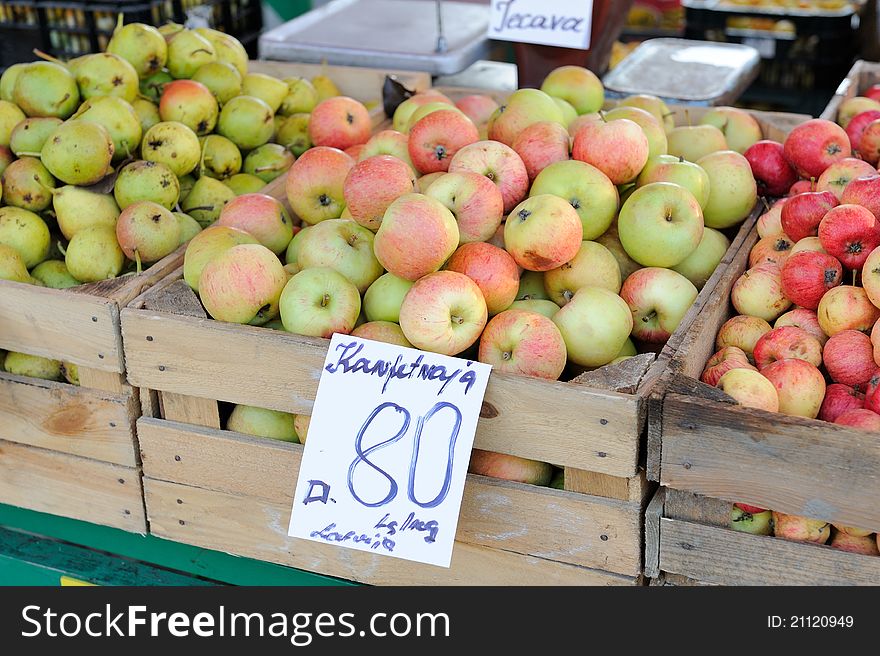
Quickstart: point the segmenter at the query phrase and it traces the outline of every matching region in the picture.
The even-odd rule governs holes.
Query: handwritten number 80
[[[447,402],[438,402],[422,417],[417,418],[413,448],[409,470],[407,495],[412,502],[423,508],[434,508],[444,501],[450,489],[455,446],[462,422],[462,414],[456,406]],[[407,434],[411,421],[411,414],[406,408],[391,402],[385,402],[374,409],[367,418],[357,434],[354,447],[357,455],[349,467],[347,481],[350,492],[358,502],[367,507],[378,507],[387,504],[397,496],[398,485],[394,478],[367,458],[371,453],[396,443]],[[447,409],[453,411],[455,423],[449,435],[448,454],[444,479],[440,490],[434,498],[426,502],[419,501],[415,496],[415,485],[422,434],[427,423],[438,413]],[[356,492],[353,480],[355,469],[362,462],[389,480],[389,491],[384,498],[376,502],[365,501]],[[362,444],[365,433],[376,417],[390,408],[404,416],[401,427],[394,436],[365,449]]]

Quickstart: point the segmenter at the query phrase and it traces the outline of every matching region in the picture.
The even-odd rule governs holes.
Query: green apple
[[[570,302],[576,292],[583,287],[600,287],[618,294],[621,287],[621,275],[619,266],[613,255],[605,246],[593,241],[583,241],[577,254],[573,259],[557,268],[544,272],[545,289],[552,300],[561,307]]]
[[[553,319],[563,336],[570,361],[578,365],[588,367],[597,367],[608,363],[617,357],[629,337],[633,327],[632,313],[624,300],[616,294],[605,289],[592,287],[584,287],[577,292],[571,300],[554,315]]]
[[[758,535],[772,535],[772,512],[769,510],[754,514],[748,513],[733,505],[730,515],[730,528],[737,531],[750,533]]]
[[[850,120],[856,115],[865,111],[880,110],[880,103],[875,99],[860,96],[856,96],[845,100],[840,105],[838,110],[837,121],[841,127],[846,128]]]
[[[542,82],[541,90],[553,97],[562,98],[571,104],[579,114],[583,114],[595,112],[602,108],[604,101],[604,88],[601,81],[593,72],[586,68],[578,66],[569,65],[559,67],[550,72]]]
[[[294,415],[284,412],[244,405],[235,405],[227,421],[226,429],[232,431],[255,436],[274,439],[289,442],[299,442],[294,425]]]
[[[625,106],[636,107],[648,111],[659,120],[668,134],[675,127],[674,114],[669,108],[663,100],[656,96],[645,94],[635,94],[627,97],[620,101],[618,106]]]
[[[609,229],[595,240],[604,246],[610,251],[617,261],[621,274],[622,281],[624,280],[635,271],[642,267],[627,254],[620,241],[616,222],[609,227]]]
[[[723,133],[716,127],[712,125],[680,126],[668,132],[668,154],[683,158],[694,163],[702,157],[711,153],[728,149],[728,145]]]
[[[303,270],[292,277],[284,288],[279,303],[282,322],[288,332],[315,337],[330,337],[336,332],[347,334],[355,327],[361,308],[361,299],[357,287],[340,273],[328,267],[319,267]]]
[[[549,300],[549,296],[546,291],[544,283],[544,273],[542,272],[525,270],[521,275],[519,289],[517,295],[516,300],[529,300],[534,299]]]
[[[646,267],[635,272],[626,280],[620,291],[620,296],[628,305],[633,315],[633,337],[647,343],[664,344],[677,328],[698,295],[698,291],[692,283],[680,274],[670,269],[659,267]]]
[[[488,123],[488,138],[511,146],[520,132],[533,123],[544,121],[551,121],[564,124],[563,112],[550,95],[538,89],[524,88],[513,92],[508,99],[507,103],[494,112]],[[577,110],[577,104],[572,103]]]
[[[704,229],[700,243],[692,253],[672,269],[687,278],[697,289],[701,289],[714,272],[730,245],[729,239],[722,233],[714,229],[708,227]]]
[[[749,163],[743,155],[731,150],[724,150],[707,155],[695,162],[707,172],[710,181],[709,190],[709,199],[703,211],[706,226],[718,229],[722,229],[738,224],[748,216],[757,201],[757,187]]]
[[[661,122],[653,115],[647,111],[636,107],[618,107],[605,113],[605,120],[610,121],[621,119],[628,119],[640,126],[648,140],[649,150],[649,159],[666,154],[668,147],[667,134]]]
[[[598,169],[584,162],[571,160],[556,162],[543,169],[534,180],[530,192],[530,196],[549,194],[558,196],[570,202],[580,217],[583,228],[583,240],[593,240],[603,234],[613,222],[618,210],[619,195],[617,189],[608,177]]]
[[[577,118],[578,114],[574,107],[567,101],[561,98],[555,97],[553,99],[562,111],[563,121],[563,125],[567,126],[568,125]]]
[[[681,158],[670,155],[662,155],[658,157],[650,159],[637,180],[637,186],[641,187],[653,182],[669,182],[681,185],[690,191],[697,199],[701,208],[705,208],[709,198],[710,186],[708,175],[699,165]]]
[[[752,145],[763,138],[763,134],[760,125],[752,115],[743,109],[732,107],[715,107],[706,112],[700,120],[701,125],[712,125],[720,129],[724,135],[729,148],[742,154]]]
[[[400,307],[406,294],[412,286],[413,282],[397,276],[391,273],[385,273],[373,282],[367,290],[364,296],[364,309],[368,321],[380,321],[399,322]]]
[[[374,254],[373,247],[374,235],[370,230],[349,219],[330,219],[311,226],[298,244],[299,250],[296,262],[303,269],[326,266],[334,269],[342,274],[358,288],[359,293],[365,292],[384,271]]]
[[[514,301],[508,309],[514,309],[525,310],[537,313],[552,319],[555,314],[559,311],[560,306],[554,302],[549,300],[535,298]]]
[[[206,228],[193,237],[187,247],[184,257],[184,279],[189,286],[198,293],[199,287],[199,279],[206,264],[228,249],[240,244],[259,244],[258,240],[246,232],[232,227],[212,225]]]

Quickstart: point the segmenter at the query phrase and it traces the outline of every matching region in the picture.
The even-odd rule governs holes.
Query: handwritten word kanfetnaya
[[[442,394],[450,383],[455,382],[464,385],[464,394],[468,393],[477,380],[476,371],[466,369],[474,363],[463,360],[464,367],[454,370],[449,369],[445,366],[425,362],[425,354],[419,355],[415,360],[407,361],[399,354],[394,361],[380,359],[372,360],[366,357],[359,357],[364,349],[365,345],[356,341],[338,344],[336,348],[339,352],[335,363],[328,364],[325,368],[328,373],[334,374],[340,371],[345,374],[357,373],[386,379],[381,390],[383,394],[391,381],[396,379],[405,380],[417,379],[442,383],[437,392],[438,396]]]

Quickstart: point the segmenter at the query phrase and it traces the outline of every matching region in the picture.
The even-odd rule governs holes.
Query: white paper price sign
[[[593,4],[592,0],[492,0],[487,37],[491,39],[538,44],[580,49],[588,49],[590,45],[592,12]]]
[[[447,567],[450,563],[465,479],[475,431],[491,367],[481,363],[434,354],[335,333],[325,359],[298,478],[288,534],[295,537]]]

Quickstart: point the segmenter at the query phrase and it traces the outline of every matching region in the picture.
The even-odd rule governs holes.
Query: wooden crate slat
[[[468,475],[456,537],[458,541],[636,576],[641,569],[641,536],[640,503],[629,503],[476,476]],[[138,423],[138,434],[144,453],[145,476],[278,504],[290,508],[302,457],[302,446],[159,420],[142,418]]]
[[[827,120],[836,121],[840,105],[847,99],[860,95],[865,89],[874,84],[880,83],[880,63],[859,60],[855,62],[847,75],[839,86],[820,117]]]
[[[371,584],[392,585],[632,585],[641,583],[641,577],[629,577],[465,543],[455,543],[451,568],[447,569],[288,537],[287,530],[290,512],[290,503],[278,503],[145,478],[145,491],[152,533],[157,536],[203,547]]]

